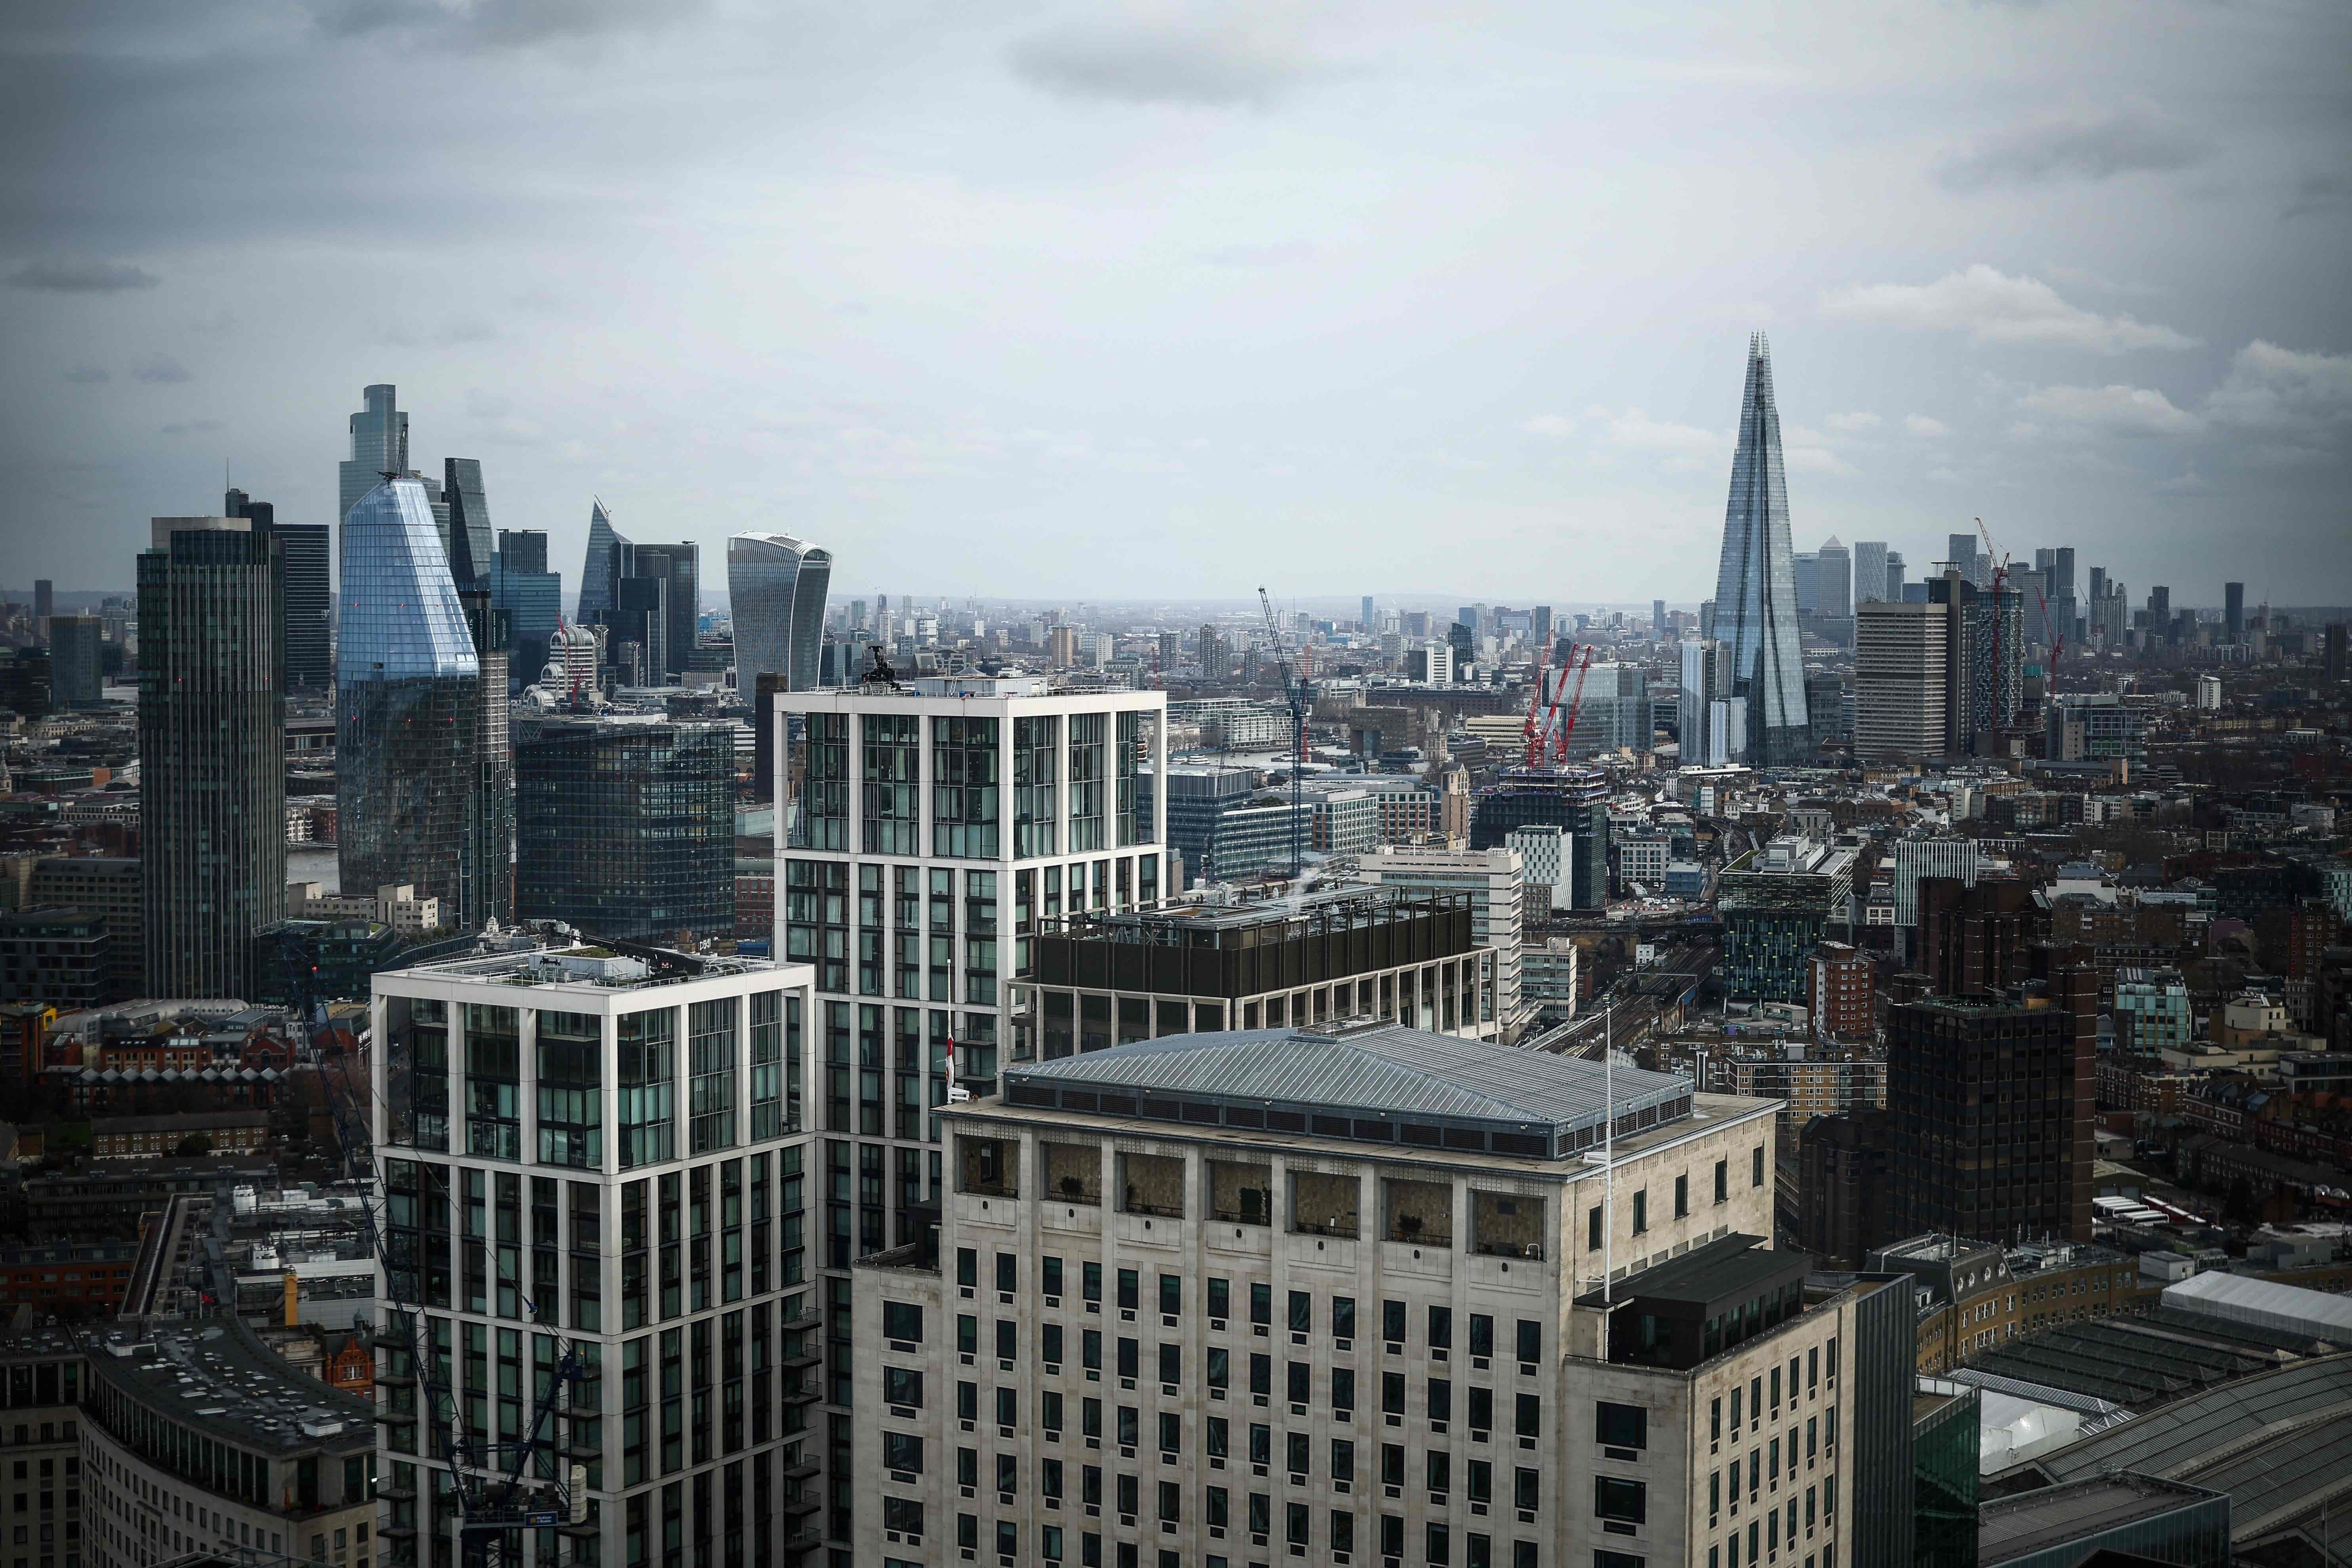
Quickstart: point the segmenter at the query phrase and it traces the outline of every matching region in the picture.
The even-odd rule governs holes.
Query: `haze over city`
[[[9,162],[0,236],[0,329],[13,346],[0,411],[7,582],[121,588],[151,515],[209,510],[226,476],[298,521],[336,521],[331,475],[357,387],[398,383],[422,463],[481,457],[505,526],[547,529],[556,558],[576,561],[593,494],[635,535],[718,542],[738,528],[790,528],[832,545],[843,589],[1035,599],[1413,594],[1691,605],[1710,595],[1746,332],[1773,334],[1797,542],[1885,538],[1917,563],[1980,514],[2005,542],[2060,538],[2209,605],[2225,577],[2283,605],[2352,600],[2344,503],[2352,352],[2344,282],[2352,11],[2315,3],[1512,7],[878,5],[827,9],[360,0],[152,6],[38,2],[0,17]]]

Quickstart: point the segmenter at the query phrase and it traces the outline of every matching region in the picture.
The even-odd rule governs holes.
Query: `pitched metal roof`
[[[1039,1086],[1083,1086],[1309,1107],[1350,1115],[1458,1119],[1571,1131],[1603,1120],[1605,1074],[1600,1064],[1391,1025],[1330,1037],[1292,1027],[1172,1036],[1005,1069],[1007,1081]],[[1681,1076],[1620,1068],[1614,1072],[1613,1098],[1620,1116],[1690,1095],[1690,1083]]]

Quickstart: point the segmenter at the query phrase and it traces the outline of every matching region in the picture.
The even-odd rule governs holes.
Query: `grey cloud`
[[[221,421],[215,419],[201,419],[193,421],[171,424],[161,427],[161,433],[170,435],[206,434],[217,431],[223,427]]]
[[[161,284],[162,279],[134,265],[91,258],[34,261],[9,275],[7,281],[14,288],[60,293],[109,293],[152,289]]]
[[[76,365],[64,373],[63,379],[69,383],[77,384],[100,384],[110,381],[110,374],[102,367],[92,364],[84,363]]]
[[[445,41],[487,47],[510,47],[621,32],[652,30],[699,16],[708,7],[699,0],[464,0],[450,5],[430,0],[314,0],[308,9],[316,26],[331,36],[347,37],[385,33],[427,34]]]
[[[139,382],[154,384],[173,384],[184,383],[192,379],[191,373],[181,363],[168,355],[158,353],[152,355],[134,370],[133,374]]]
[[[1070,26],[1034,36],[1016,45],[1011,54],[1013,72],[1034,87],[1066,95],[1137,103],[1164,103],[1206,107],[1265,107],[1312,74],[1312,61],[1294,47],[1286,47],[1244,26],[1134,22]]]
[[[2339,173],[2307,174],[2298,182],[2294,195],[2281,216],[2283,221],[2343,212],[2352,205],[2352,179]]]
[[[2168,172],[2187,167],[2204,158],[2210,145],[2197,134],[2143,108],[2105,115],[2052,120],[1998,132],[1942,162],[1937,179],[1948,188],[1964,191],[2073,179],[2099,181],[2132,172]]]

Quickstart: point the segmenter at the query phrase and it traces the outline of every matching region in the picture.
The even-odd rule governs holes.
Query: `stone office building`
[[[1165,1037],[1005,1070],[1001,1095],[949,1110],[954,1173],[936,1252],[919,1245],[864,1260],[856,1276],[860,1404],[879,1413],[858,1429],[860,1563],[1263,1565],[1288,1560],[1529,1568],[1658,1563],[1823,1567],[1908,1560],[1909,1287],[1875,1279],[1808,1284],[1803,1256],[1768,1252],[1773,1102],[1695,1094],[1683,1078],[1594,1065],[1386,1025],[1334,1036],[1291,1029]]]

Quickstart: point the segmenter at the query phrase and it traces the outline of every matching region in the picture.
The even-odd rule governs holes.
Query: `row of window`
[[[1486,1532],[1463,1531],[1461,1568],[1501,1568],[1500,1548],[1507,1545],[1509,1568],[1540,1568],[1540,1552],[1536,1542],[1521,1540],[1498,1542]],[[1432,1568],[1452,1568],[1454,1532],[1445,1524],[1433,1521],[1423,1529],[1423,1561]],[[1324,1542],[1343,1561],[1357,1549],[1358,1515],[1331,1510]],[[1284,1510],[1284,1534],[1295,1555],[1305,1555],[1313,1537],[1311,1510],[1307,1504],[1288,1504]],[[1017,1562],[1021,1552],[1022,1528],[1013,1521],[997,1521],[986,1541],[1003,1565]],[[1070,1532],[1063,1525],[1039,1525],[1034,1536],[1042,1562],[1057,1566],[1066,1563]],[[1384,1515],[1378,1520],[1378,1545],[1384,1557],[1400,1558],[1404,1551],[1406,1530],[1403,1519]],[[957,1515],[957,1542],[963,1560],[976,1560],[983,1543],[982,1521],[977,1515]],[[1103,1537],[1096,1531],[1076,1532],[1079,1568],[1104,1568]],[[1115,1568],[1144,1568],[1142,1549],[1133,1542],[1113,1542]],[[1644,1568],[1643,1557],[1601,1551],[1595,1553],[1595,1568]],[[1181,1553],[1165,1549],[1156,1552],[1156,1568],[1182,1568]],[[1231,1568],[1228,1555],[1209,1552],[1203,1558],[1204,1568]],[[1253,1528],[1254,1544],[1263,1545],[1271,1534],[1271,1511],[1266,1512],[1265,1529]],[[883,1568],[921,1568],[920,1564],[886,1556]],[[906,1544],[920,1544],[919,1531],[905,1534]],[[901,1532],[892,1531],[889,1538],[897,1543]]]
[[[1318,1320],[1343,1349],[1358,1336],[1359,1305],[1355,1297],[1335,1294],[1325,1298],[1319,1315],[1315,1292],[1290,1289],[1283,1303],[1283,1324],[1297,1344],[1317,1331]],[[1432,1352],[1450,1352],[1455,1346],[1455,1314],[1452,1307],[1432,1304],[1425,1309],[1423,1335],[1412,1341],[1408,1305],[1400,1300],[1380,1301],[1380,1340],[1395,1353],[1412,1342]],[[1105,1300],[1106,1273],[1100,1261],[1084,1259],[1073,1272],[1057,1255],[1041,1256],[1035,1282],[1047,1308],[1060,1308],[1074,1277],[1080,1300],[1093,1312]],[[917,1303],[884,1302],[884,1337],[908,1348],[923,1341],[923,1308]],[[1183,1314],[1186,1276],[1160,1271],[1153,1279],[1152,1304],[1167,1328]],[[1143,1309],[1145,1278],[1140,1269],[1122,1268],[1113,1271],[1114,1306],[1128,1321]],[[1202,1305],[1213,1329],[1234,1320],[1233,1280],[1213,1275],[1202,1281]],[[1516,1319],[1513,1342],[1517,1359],[1528,1372],[1542,1359],[1543,1324],[1538,1320]],[[1019,1294],[1020,1254],[1000,1250],[992,1253],[991,1281],[1003,1304]],[[1482,1358],[1495,1355],[1496,1319],[1489,1313],[1465,1313],[1467,1354]],[[1275,1290],[1267,1281],[1249,1282],[1245,1300],[1248,1322],[1255,1329],[1271,1329],[1275,1320]],[[979,1249],[961,1247],[956,1253],[956,1282],[966,1299],[975,1295],[981,1278]],[[958,1315],[959,1340],[976,1319]]]

